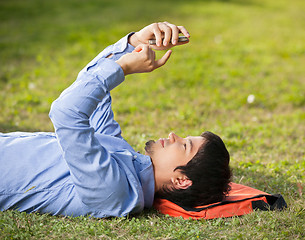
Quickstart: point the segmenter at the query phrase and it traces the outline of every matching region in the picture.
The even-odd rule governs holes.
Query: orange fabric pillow
[[[276,209],[281,210],[288,206],[282,196],[278,194],[274,195],[269,194],[264,192],[241,184],[231,183],[231,189],[226,197],[223,201],[207,205],[190,208],[180,206],[166,199],[155,199],[154,206],[160,213],[167,214],[174,217],[182,217],[185,219],[190,219],[188,218],[197,219],[202,218],[206,219],[221,218],[228,217],[245,215],[250,213],[257,209],[264,210],[272,210]]]

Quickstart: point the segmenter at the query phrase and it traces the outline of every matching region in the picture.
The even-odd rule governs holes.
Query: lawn
[[[0,212],[0,239],[7,239],[219,239],[305,239],[305,199],[304,195],[305,179],[305,16],[305,2],[301,0],[286,1],[282,0],[188,0],[158,0],[145,3],[139,0],[124,1],[98,0],[83,1],[79,0],[26,0],[1,0],[0,8],[0,132],[23,131],[54,131],[48,116],[50,105],[75,79],[79,71],[103,49],[131,31],[135,31],[152,22],[166,20],[186,27],[191,35],[190,45],[174,49],[170,60],[164,67],[149,74],[129,75],[123,84],[112,92],[115,117],[123,129],[123,135],[134,148],[142,152],[145,140],[166,137],[171,130],[181,136],[198,135],[203,131],[209,130],[222,136],[231,154],[231,164],[234,174],[233,181],[257,188],[268,193],[281,193],[289,206],[283,212],[256,212],[247,216],[210,220],[184,220],[161,215],[154,210],[148,210],[136,217],[104,219],[76,218],[21,213],[14,211]]]

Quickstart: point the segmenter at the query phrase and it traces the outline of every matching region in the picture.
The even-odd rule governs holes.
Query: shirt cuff
[[[128,43],[128,40],[130,36],[134,34],[134,32],[132,32],[122,38],[117,42],[113,45],[113,48],[111,52],[113,55],[113,56],[109,58],[115,61],[118,60],[121,56],[131,52],[135,49],[132,45]]]
[[[91,74],[98,76],[98,78],[105,86],[108,92],[109,91],[110,91],[116,87],[124,81],[125,77],[123,70],[119,64],[114,61],[110,59],[104,58],[103,58],[98,61],[96,66],[91,67]],[[90,71],[88,68],[89,72],[90,72]]]
[[[128,42],[129,37],[133,35],[136,32],[132,32],[128,34],[122,38],[117,42],[114,45],[113,53],[114,51],[114,53],[129,52],[130,50],[133,51],[134,47],[130,44]]]

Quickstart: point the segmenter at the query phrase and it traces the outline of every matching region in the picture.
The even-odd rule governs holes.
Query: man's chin
[[[145,148],[144,146],[145,151],[145,155],[147,155],[151,156],[153,152],[153,148],[152,150],[154,143],[155,145],[155,141],[153,140],[149,140],[149,141],[145,143]]]

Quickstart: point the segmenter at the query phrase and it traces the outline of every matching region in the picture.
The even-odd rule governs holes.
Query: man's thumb
[[[156,61],[155,64],[155,68],[158,68],[164,65],[167,61],[171,55],[172,51],[173,50],[168,50],[162,57],[162,58]]]

